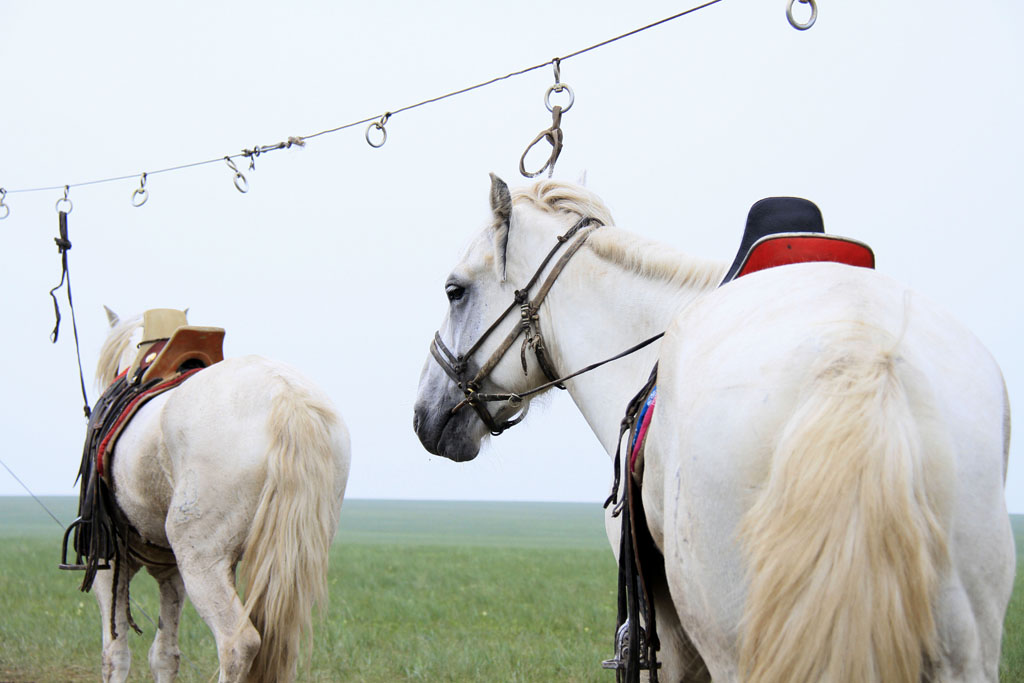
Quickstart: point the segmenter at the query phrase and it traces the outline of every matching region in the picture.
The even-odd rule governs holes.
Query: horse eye
[[[449,283],[445,288],[446,294],[449,301],[461,300],[465,293],[465,289],[463,287],[453,283]]]

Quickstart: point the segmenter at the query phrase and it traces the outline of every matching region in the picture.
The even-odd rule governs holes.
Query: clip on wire
[[[132,205],[137,208],[145,204],[148,199],[148,192],[146,189],[147,172],[142,172],[140,180],[140,186],[133,191],[131,199]]]
[[[385,126],[392,112],[385,112],[379,120],[371,123],[366,129],[365,138],[367,142],[371,147],[378,148],[382,147],[387,141],[387,132]],[[371,130],[376,129],[381,132],[381,138],[375,142],[371,137]]]
[[[243,149],[242,155],[249,159],[249,170],[255,171],[255,159],[263,152],[263,148],[255,144],[253,149]]]
[[[69,214],[73,211],[73,204],[69,197],[69,185],[65,185],[63,197],[57,200],[55,208],[58,213]],[[66,210],[62,209],[62,205],[66,205]]]
[[[4,188],[0,187],[0,221],[8,217],[10,213],[10,207],[3,202],[7,192]]]
[[[574,94],[570,86],[561,82],[560,75],[560,59],[556,58],[552,61],[554,68],[555,84],[549,87],[545,93],[544,102],[546,107],[552,114],[552,126],[540,132],[528,146],[521,157],[519,168],[521,173],[524,177],[531,178],[535,177],[547,170],[548,178],[552,176],[555,164],[562,150],[564,137],[560,124],[562,114],[570,110],[574,103]],[[549,157],[543,166],[535,172],[528,172],[525,167],[525,158],[532,148],[539,143],[541,139],[546,139],[552,147]],[[569,98],[568,103],[564,108],[560,105],[551,105],[551,94],[567,91]]]
[[[815,0],[789,0],[787,7],[787,18],[792,27],[798,30],[803,31],[812,27],[816,21],[817,13],[817,6]],[[794,5],[797,1],[803,4],[809,4],[811,13],[808,19],[802,23],[795,18],[793,11]]]
[[[241,193],[247,193],[249,189],[248,181],[244,175],[239,170],[233,161],[229,156],[225,156],[224,158],[228,166],[234,173],[234,184],[237,190]]]

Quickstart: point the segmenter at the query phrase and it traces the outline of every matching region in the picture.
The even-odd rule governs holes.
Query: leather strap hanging
[[[641,670],[648,670],[650,683],[657,683],[659,664],[656,657],[661,645],[657,636],[655,607],[649,586],[649,572],[644,570],[655,562],[657,550],[648,529],[640,488],[632,472],[627,471],[623,499],[618,499],[623,463],[621,455],[623,437],[628,433],[632,437],[640,411],[657,380],[656,364],[647,383],[630,401],[620,427],[618,444],[614,460],[615,470],[612,493],[605,502],[605,507],[614,504],[613,516],[621,516],[618,592],[618,612],[615,643],[615,657],[602,663],[602,667],[616,670],[617,683],[638,683]],[[640,624],[642,614],[645,630]]]
[[[54,292],[67,282],[67,297],[72,317],[72,321],[78,365],[85,418],[90,418],[91,412],[85,386],[80,353],[80,347],[72,295],[70,274],[68,263],[68,251],[73,247],[68,235],[67,217],[72,205],[67,196],[69,188],[65,187],[64,199],[58,200],[59,233],[54,239],[61,257],[62,273],[60,283],[49,291],[54,304],[55,316],[55,326],[50,336],[52,344],[58,340],[61,317],[58,301]],[[62,202],[67,202],[68,211],[59,210]]]

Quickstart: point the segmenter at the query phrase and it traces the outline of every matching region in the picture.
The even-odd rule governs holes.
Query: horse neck
[[[591,364],[611,357],[665,330],[677,313],[690,303],[710,290],[707,278],[684,284],[666,279],[637,274],[631,269],[605,259],[585,247],[574,258],[552,290],[540,313],[544,340],[558,372],[564,375]],[[658,357],[659,341],[647,347],[567,382],[568,392],[609,455],[615,452],[619,427],[628,402],[645,384]],[[708,264],[715,278],[724,274],[726,264]]]

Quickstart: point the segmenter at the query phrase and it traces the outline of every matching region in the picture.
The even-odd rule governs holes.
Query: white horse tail
[[[338,470],[338,430],[343,431],[344,447],[347,451],[347,434],[341,421],[327,401],[301,386],[292,378],[281,376],[281,387],[273,401],[267,424],[270,443],[266,461],[266,478],[246,542],[240,572],[245,584],[245,612],[260,634],[261,644],[247,680],[255,682],[291,681],[295,675],[301,641],[311,644],[313,608],[326,606],[328,555],[339,513],[338,478],[346,475]]]
[[[938,645],[932,602],[948,552],[943,524],[943,485],[952,465],[951,451],[936,424],[926,383],[919,381],[896,352],[897,342],[880,331],[865,331],[834,344],[815,369],[773,452],[767,483],[744,518],[741,534],[749,562],[749,591],[740,628],[740,679],[765,683],[804,681],[918,683]]]

